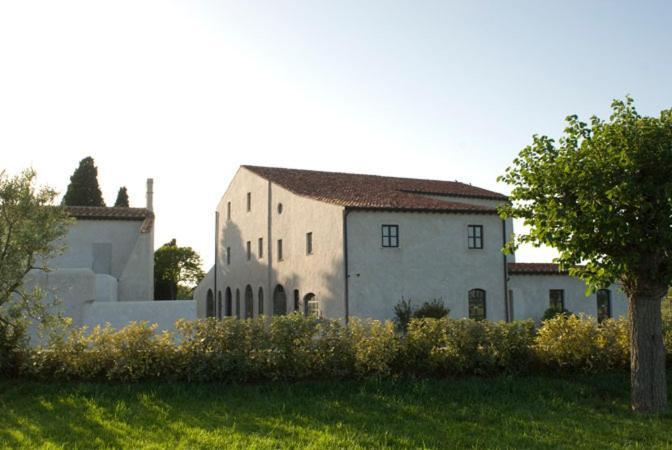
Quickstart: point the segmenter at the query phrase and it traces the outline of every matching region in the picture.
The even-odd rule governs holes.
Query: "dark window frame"
[[[381,224],[381,246],[384,248],[399,248],[399,224]]]
[[[475,288],[468,291],[468,317],[473,320],[485,320],[487,317],[487,297],[485,289]],[[476,308],[482,308],[482,314],[475,314]],[[482,303],[482,305],[477,305],[471,304],[477,301]]]
[[[468,249],[484,249],[484,238],[483,225],[473,224],[468,224]]]
[[[564,289],[549,289],[549,308],[551,308],[558,311],[563,312],[565,311],[565,300]],[[553,299],[553,295],[558,293],[560,294],[560,308],[557,308],[557,299]]]
[[[277,242],[277,259],[278,261],[282,261],[284,260],[283,249],[283,241],[282,239],[278,239]]]
[[[227,247],[226,250],[226,264],[229,265],[231,264],[231,247]]]
[[[306,235],[306,255],[312,255],[313,253],[313,233],[311,232],[307,232]]]
[[[263,258],[263,237],[259,237],[261,238],[258,238],[258,258],[261,259]]]
[[[247,261],[251,261],[252,252],[251,245],[251,241],[247,241],[246,244],[247,257]]]
[[[227,202],[227,221],[230,221],[231,219],[231,201]]]
[[[607,319],[612,318],[612,301],[611,290],[607,289],[601,289],[596,292],[596,296],[597,316],[598,323],[600,323]],[[600,313],[602,309],[600,306],[600,297],[602,293],[602,295],[606,294],[606,316]]]
[[[251,212],[251,192],[248,192],[246,196],[246,206],[247,212]]]

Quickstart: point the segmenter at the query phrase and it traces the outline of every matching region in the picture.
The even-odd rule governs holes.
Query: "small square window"
[[[247,212],[250,212],[251,210],[251,193],[249,192],[248,191],[246,199],[247,205]]]
[[[283,259],[283,243],[282,239],[278,239],[277,244],[277,257],[278,261],[282,261]]]
[[[247,241],[246,245],[247,255],[247,260],[250,261],[251,259],[251,241]]]
[[[313,234],[312,232],[308,232],[307,234],[306,232],[306,254],[310,256],[313,252]]]
[[[263,238],[259,238],[258,241],[258,257],[259,259],[263,258]]]
[[[468,249],[483,249],[483,225],[468,225]]]
[[[382,247],[399,247],[399,229],[398,225],[382,225]]]

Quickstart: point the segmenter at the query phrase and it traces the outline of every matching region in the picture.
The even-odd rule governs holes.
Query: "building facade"
[[[250,166],[241,166],[218,204],[216,211],[216,262],[194,292],[199,317],[276,315],[295,311],[348,321],[349,317],[388,319],[394,317],[394,306],[403,299],[418,305],[424,301],[439,300],[449,309],[452,317],[470,317],[495,321],[527,318],[540,319],[552,300],[557,304],[560,295],[565,300],[565,309],[596,315],[596,309],[585,296],[583,283],[560,272],[553,265],[534,266],[516,263],[513,255],[504,256],[500,248],[512,237],[512,222],[498,217],[497,206],[508,200],[504,195],[459,182],[412,179]],[[609,301],[611,314],[622,314],[625,299],[618,289],[611,286]]]

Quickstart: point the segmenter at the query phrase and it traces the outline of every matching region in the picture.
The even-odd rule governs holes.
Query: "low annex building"
[[[27,275],[26,284],[40,286],[48,304],[56,299],[63,314],[72,318],[74,326],[93,326],[108,323],[118,328],[126,325],[131,321],[147,320],[151,323],[158,323],[160,329],[169,329],[178,318],[195,319],[195,305],[193,301],[154,302],[154,237],[153,180],[149,179],[147,183],[147,202],[145,208],[70,206],[65,209],[74,220],[62,242],[65,251],[47,261],[48,272],[33,270]]]
[[[346,319],[353,316],[378,319],[392,319],[395,305],[403,299],[410,299],[417,305],[423,301],[439,299],[450,309],[451,316],[493,320],[540,319],[547,308],[552,305],[601,317],[625,314],[625,298],[616,285],[586,298],[584,283],[559,271],[556,265],[516,263],[514,255],[503,255],[500,248],[512,237],[513,222],[499,218],[497,207],[508,198],[502,194],[455,181],[440,181],[241,165],[216,208],[216,262],[194,292],[199,317],[276,315],[296,311],[328,318]]]

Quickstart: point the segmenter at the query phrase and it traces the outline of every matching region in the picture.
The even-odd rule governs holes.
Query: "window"
[[[273,294],[273,316],[281,315],[285,315],[287,312],[287,304],[286,295],[284,289],[281,285],[276,285]]]
[[[258,241],[258,258],[261,259],[263,258],[263,238],[259,238]]]
[[[597,291],[597,319],[599,323],[611,317],[611,299],[610,290],[606,289],[601,289]]]
[[[259,286],[258,295],[258,315],[260,316],[264,314],[264,307],[263,288]]]
[[[231,202],[227,202],[227,220],[230,221],[231,219]]]
[[[226,257],[227,265],[230,265],[231,261],[231,249],[232,248],[228,247],[226,249]]]
[[[295,289],[294,292],[294,311],[299,311],[300,309],[300,299],[299,290]]]
[[[252,193],[248,192],[246,197],[247,211],[248,212],[252,211],[251,210],[251,194]]]
[[[313,236],[312,232],[308,232],[307,234],[306,232],[306,254],[310,256],[313,252]]]
[[[468,313],[470,319],[479,320],[484,320],[486,317],[486,294],[484,290],[480,289],[471,289],[468,294]]]
[[[206,299],[206,317],[214,317],[215,315],[215,309],[214,294],[212,290],[208,288]]]
[[[483,249],[483,225],[468,225],[468,249]]]
[[[278,261],[282,261],[283,259],[283,244],[282,239],[279,239],[277,242],[277,257]]]
[[[232,316],[232,292],[230,288],[231,287],[227,287],[225,291],[225,315],[229,317]]]
[[[220,290],[218,293],[217,311],[217,315],[218,319],[222,319],[223,310],[222,309],[223,304],[222,303],[222,293]]]
[[[250,261],[251,259],[251,241],[247,241],[246,244],[247,256],[247,260]]]
[[[240,304],[240,290],[236,288],[235,310],[236,309],[235,314],[236,312],[236,318],[240,319],[241,315],[241,311],[239,310],[241,309]]]
[[[399,247],[399,229],[398,225],[382,225],[382,247]]]
[[[254,317],[253,316],[253,291],[251,286],[247,284],[245,291],[245,317],[246,319]]]
[[[551,289],[549,292],[549,308],[553,309],[553,310],[561,312],[565,311],[564,304],[564,290],[560,289]]]
[[[313,317],[320,318],[320,313],[319,302],[316,297],[313,293],[309,293],[304,296],[304,314],[308,317]]]
[[[277,207],[277,211],[279,215],[282,214],[283,210],[283,205],[282,203],[278,203]]]

